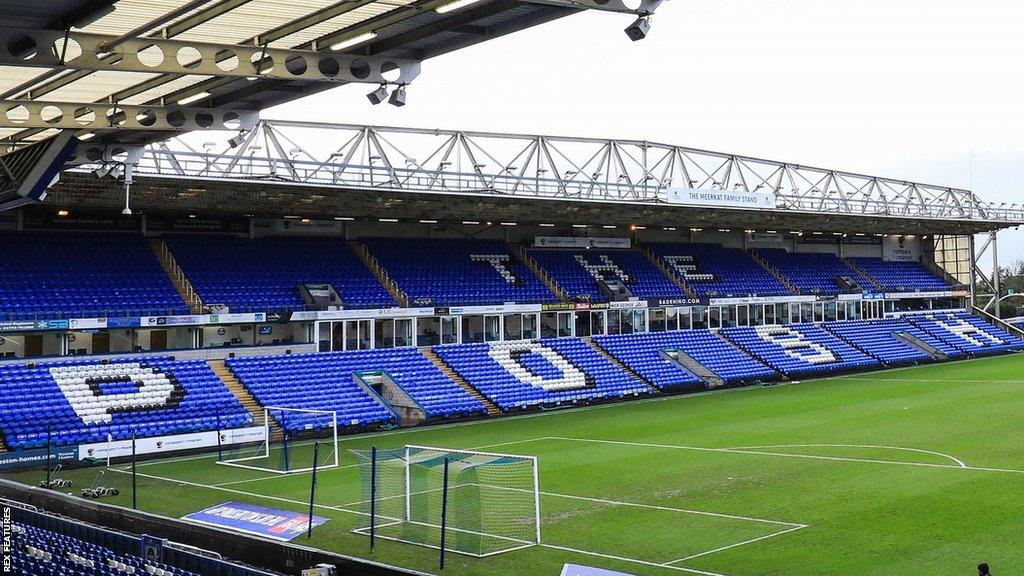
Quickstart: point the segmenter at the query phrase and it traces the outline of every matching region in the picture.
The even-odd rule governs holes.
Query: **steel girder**
[[[407,84],[420,74],[420,61],[395,58],[353,55],[323,51],[272,48],[265,45],[238,45],[151,38],[126,38],[92,33],[0,27],[0,65],[109,71],[118,71],[228,77],[263,78],[286,80],[351,83],[384,83]]]
[[[194,152],[176,140],[147,148],[138,173],[249,179],[271,177],[312,185],[421,192],[478,194],[514,197],[666,205],[669,187],[773,192],[777,210],[823,214],[996,222],[1011,225],[1024,223],[1024,207],[983,202],[972,191],[638,140],[621,140],[264,120],[237,146],[216,154]]]
[[[90,130],[117,128],[178,131],[207,130],[232,130],[251,129],[258,123],[259,115],[258,111],[230,108],[205,108],[174,106],[166,107],[95,103],[53,102],[30,100],[0,100],[0,127],[15,128],[69,129]]]

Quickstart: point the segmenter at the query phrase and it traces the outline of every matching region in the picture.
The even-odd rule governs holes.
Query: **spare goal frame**
[[[251,455],[232,458],[219,457],[215,464],[278,474],[293,474],[313,471],[315,467],[320,470],[339,467],[339,457],[338,424],[336,411],[266,406],[263,409],[263,437],[258,446],[252,451]],[[290,433],[282,431],[281,448],[285,454],[286,466],[276,467],[260,464],[261,460],[265,464],[270,461],[274,442],[272,438],[271,421],[272,414],[280,414],[286,413],[329,416],[330,428],[330,437],[318,439],[323,443],[329,443],[330,455],[326,462],[318,463],[314,466],[312,462],[301,462],[300,466],[291,467],[291,459],[288,455],[289,449],[312,444],[317,438],[302,439],[300,434],[298,439],[290,437]]]

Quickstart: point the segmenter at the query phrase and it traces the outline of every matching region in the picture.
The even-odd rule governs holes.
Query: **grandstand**
[[[1024,224],[1024,208],[987,203],[972,191],[640,140],[321,123],[259,118],[259,110],[340,84],[367,84],[370,102],[402,105],[425,59],[590,9],[629,14],[629,38],[643,38],[660,0],[412,1],[251,0],[156,2],[137,0],[12,1],[0,30],[0,308],[0,483],[11,572],[47,576],[261,576],[267,572],[222,559],[221,553],[289,575],[327,560],[345,576],[394,576],[448,571],[467,576],[554,574],[579,562],[638,575],[878,574],[915,569],[945,574],[961,569],[961,553],[998,553],[1012,569],[1024,570],[1024,558],[1003,517],[1020,517],[1019,390],[1024,330],[999,318],[998,231]],[[186,131],[209,131],[202,153]],[[980,268],[987,253],[997,274]]]

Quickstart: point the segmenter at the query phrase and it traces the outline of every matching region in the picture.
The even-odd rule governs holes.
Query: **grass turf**
[[[468,576],[557,575],[566,561],[637,574],[660,576],[696,572],[739,576],[813,574],[870,576],[887,574],[971,574],[976,563],[987,560],[998,574],[1024,573],[1024,425],[1024,354],[788,384],[664,398],[519,417],[343,438],[342,468],[321,472],[317,513],[331,519],[315,531],[309,545],[429,572],[437,572],[437,551],[385,541],[371,555],[367,537],[351,533],[359,518],[345,510],[361,499],[358,471],[346,449],[418,444],[453,448],[494,447],[496,451],[539,456],[544,545],[483,559],[451,555],[443,573]],[[209,456],[182,460],[145,462],[139,469],[139,508],[176,517],[231,499],[304,512],[309,489],[308,474],[282,476],[215,465]],[[122,494],[104,501],[130,505],[129,477],[108,471],[102,482],[120,486]],[[92,482],[96,469],[64,472],[76,491]],[[37,484],[39,471],[8,476]]]

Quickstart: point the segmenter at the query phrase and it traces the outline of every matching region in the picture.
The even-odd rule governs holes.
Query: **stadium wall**
[[[296,574],[302,569],[325,563],[337,565],[339,576],[428,576],[421,573],[297,545],[260,539],[179,520],[67,495],[6,480],[0,478],[0,492],[6,498],[32,506],[44,511],[124,532],[150,535],[202,549],[214,551],[233,560],[287,574]]]

